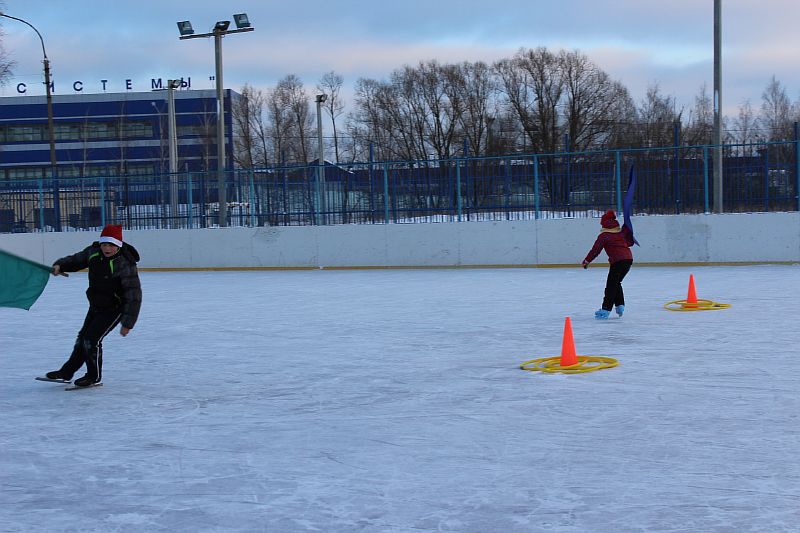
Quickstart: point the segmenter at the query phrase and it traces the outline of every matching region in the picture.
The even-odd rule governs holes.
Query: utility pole
[[[168,122],[169,150],[169,173],[171,222],[170,226],[174,229],[179,227],[178,199],[179,194],[178,185],[178,164],[177,133],[174,90],[180,87],[180,80],[168,80],[167,84]]]
[[[714,93],[713,97],[714,117],[714,133],[713,137],[714,151],[713,172],[714,212],[723,214],[723,175],[722,122],[721,53],[722,46],[721,33],[721,0],[714,0]]]
[[[319,224],[325,224],[325,217],[323,213],[326,211],[325,186],[324,151],[322,132],[321,111],[321,106],[327,99],[327,94],[317,94],[316,99],[317,123],[318,145],[318,155],[317,190],[317,198],[319,218]]]

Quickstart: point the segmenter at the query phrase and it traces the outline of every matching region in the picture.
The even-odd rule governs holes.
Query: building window
[[[8,178],[12,180],[17,179],[37,179],[45,177],[49,177],[49,170],[41,167],[19,167],[15,168],[7,169]]]
[[[59,177],[68,178],[73,178],[80,177],[81,173],[80,171],[80,167],[76,166],[67,166],[65,167],[59,167],[58,170]]]
[[[190,126],[177,126],[177,133],[178,137],[210,137],[214,135],[213,126],[207,126],[209,127],[192,125]]]
[[[43,127],[39,125],[14,125],[7,128],[7,141],[10,142],[43,141]]]
[[[154,175],[154,166],[151,164],[129,164],[126,169],[128,175],[140,175],[138,176],[147,175]]]
[[[128,122],[122,122],[120,125],[120,138],[133,138],[137,137],[144,138],[149,138],[153,137],[153,128],[151,123],[144,121],[132,121]]]
[[[116,137],[116,132],[113,123],[103,122],[89,122],[85,124],[84,132],[86,140],[105,139],[112,139]]]
[[[71,141],[80,140],[81,136],[80,125],[73,123],[60,123],[58,124],[54,124],[54,136],[55,140],[66,141]]]
[[[92,165],[87,167],[84,176],[87,177],[104,177],[113,176],[117,175],[117,171],[116,167],[108,165]]]

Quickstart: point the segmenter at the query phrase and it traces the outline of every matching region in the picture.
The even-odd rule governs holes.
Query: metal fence
[[[412,223],[475,220],[510,220],[594,216],[610,208],[621,209],[621,200],[627,186],[629,169],[633,166],[637,179],[633,213],[648,214],[707,213],[714,204],[712,180],[714,164],[712,145],[662,148],[421,161],[378,162],[330,165],[291,166],[226,172],[225,179],[227,214],[225,226]],[[15,180],[0,182],[0,232],[65,231],[97,230],[107,223],[119,223],[130,229],[197,228],[219,226],[218,173],[183,173],[171,175]],[[726,212],[794,211],[800,209],[800,142],[796,141],[724,146],[723,169],[723,207]]]

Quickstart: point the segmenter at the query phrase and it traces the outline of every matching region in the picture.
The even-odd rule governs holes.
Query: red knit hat
[[[612,210],[608,210],[601,218],[600,222],[602,227],[608,229],[614,228],[619,226],[619,223],[617,222],[615,212]]]
[[[109,224],[104,227],[102,231],[101,236],[99,240],[100,243],[110,243],[122,248],[123,243],[122,236],[122,225],[113,225]]]

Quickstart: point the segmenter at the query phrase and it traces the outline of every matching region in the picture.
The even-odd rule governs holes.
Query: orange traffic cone
[[[571,325],[570,317],[566,317],[563,336],[560,366],[564,367],[578,364],[578,358],[576,352]]]
[[[689,282],[688,293],[686,301],[686,307],[696,307],[698,302],[693,275],[694,274],[690,274]]]

